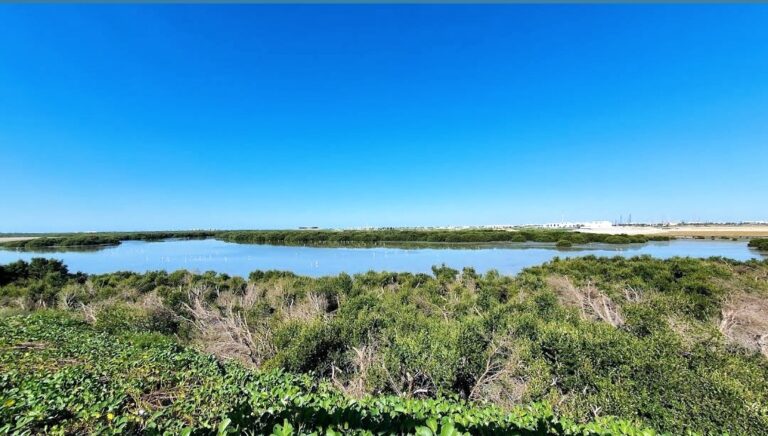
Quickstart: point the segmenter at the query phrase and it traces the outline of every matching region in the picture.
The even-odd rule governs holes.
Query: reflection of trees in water
[[[469,242],[465,243],[449,242],[382,242],[378,243],[330,243],[296,244],[287,243],[281,244],[263,244],[253,243],[245,245],[255,245],[318,248],[386,248],[411,250],[428,249],[444,249],[449,250],[454,249],[473,250],[496,249],[517,249],[521,250],[536,249],[548,249],[567,252],[594,251],[636,251],[648,244],[670,244],[666,242],[656,242],[625,244],[590,243],[582,244],[575,244],[570,247],[556,247],[556,243],[538,242],[495,242],[483,243]],[[69,246],[25,248],[6,248],[0,247],[0,250],[28,253],[72,253],[97,252],[116,247],[118,245],[92,245],[90,246]],[[154,241],[136,241],[140,243],[176,242],[194,239],[192,238],[169,238],[164,240]],[[193,238],[195,239],[212,239],[212,238]]]
[[[0,250],[24,253],[37,253],[41,254],[60,253],[71,253],[75,252],[79,253],[84,252],[96,252],[111,248],[115,248],[117,245],[100,245],[98,246],[81,246],[59,247],[43,247],[27,249],[25,248],[4,248],[0,247]]]
[[[433,242],[382,242],[380,243],[326,243],[304,244],[264,244],[252,243],[248,245],[263,245],[279,247],[338,248],[386,248],[411,250],[428,249],[444,249],[449,250],[453,249],[474,250],[499,249],[517,249],[521,250],[536,249],[545,249],[576,252],[583,251],[632,251],[639,250],[647,244],[670,244],[666,242],[657,242],[622,244],[595,243],[575,244],[570,247],[556,247],[556,243],[536,242],[521,242],[459,243],[451,242],[447,243]]]

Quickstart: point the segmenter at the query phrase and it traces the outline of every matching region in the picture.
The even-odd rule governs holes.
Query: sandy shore
[[[19,241],[26,240],[35,239],[38,237],[0,237],[0,242],[4,242]]]
[[[617,226],[608,228],[580,229],[581,232],[589,233],[612,234],[620,234],[622,233],[632,235],[639,234],[690,237],[698,236],[711,237],[709,236],[722,237],[768,237],[768,225],[736,225],[732,226],[722,225],[704,225],[700,226],[688,225],[682,225],[678,226],[655,227],[645,226]]]

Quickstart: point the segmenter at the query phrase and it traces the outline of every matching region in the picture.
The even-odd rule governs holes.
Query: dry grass
[[[283,306],[282,312],[286,319],[290,320],[309,321],[320,317],[324,315],[329,304],[325,295],[314,293],[309,293],[306,298],[300,300],[292,301],[290,303]]]
[[[168,406],[175,402],[179,395],[178,389],[159,389],[142,394],[136,404],[141,404],[151,409],[163,408]]]
[[[469,394],[469,399],[475,401],[486,401],[508,409],[520,404],[528,388],[528,381],[523,374],[525,366],[510,338],[496,339],[491,343],[483,373],[479,376]]]
[[[555,291],[562,305],[579,309],[583,318],[603,321],[615,327],[623,326],[624,320],[619,307],[606,295],[601,292],[590,282],[581,287],[576,287],[568,277],[560,276],[552,276],[547,278],[547,284]],[[637,291],[627,289],[627,295],[636,299],[640,298]]]
[[[352,369],[349,374],[344,375],[343,371],[334,365],[332,368],[331,380],[335,386],[347,395],[354,398],[362,398],[369,393],[369,380],[371,373],[374,369],[383,365],[381,358],[378,352],[378,348],[375,343],[352,348],[350,358]]]
[[[188,291],[189,304],[183,304],[188,316],[187,320],[195,326],[199,334],[198,340],[206,352],[214,354],[225,359],[234,359],[247,364],[259,366],[266,360],[274,355],[275,351],[272,345],[271,330],[266,326],[256,325],[251,327],[242,311],[234,309],[246,300],[254,301],[253,296],[249,296],[247,291],[243,297],[236,297],[231,294],[226,294],[226,305],[222,307],[216,307],[206,302],[204,297],[213,291],[205,286],[192,286]]]
[[[714,339],[717,335],[716,329],[713,329],[711,324],[694,320],[688,319],[680,315],[669,315],[666,319],[667,324],[672,331],[676,333],[681,342],[684,347],[689,350],[693,349],[696,345],[706,343]]]
[[[768,358],[768,299],[764,295],[741,293],[731,295],[723,304],[719,329],[729,342],[736,344],[753,351],[759,352]]]
[[[23,241],[28,240],[36,239],[39,237],[0,237],[0,243],[5,242]]]
[[[24,342],[14,346],[7,347],[8,349],[24,351],[33,350],[41,350],[46,348],[50,345],[45,342],[38,341],[36,342]]]

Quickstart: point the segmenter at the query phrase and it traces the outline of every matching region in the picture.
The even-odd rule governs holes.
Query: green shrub
[[[123,303],[112,304],[99,309],[96,314],[95,328],[113,334],[129,331],[144,331],[147,321],[147,316],[144,311],[129,306]]]
[[[53,314],[0,319],[0,329],[7,333],[0,337],[0,365],[9,369],[0,376],[0,431],[26,433],[219,433],[291,434],[294,430],[330,434],[341,432],[387,434],[457,434],[461,432],[476,434],[537,434],[548,433],[595,434],[649,434],[631,423],[607,417],[583,425],[555,415],[550,407],[538,404],[506,412],[493,407],[479,407],[454,398],[422,400],[385,396],[349,399],[325,383],[319,383],[306,376],[295,376],[277,372],[251,372],[234,363],[222,364],[212,358],[178,346],[161,337],[144,334],[125,336],[120,340],[105,334],[100,334],[70,319]]]
[[[627,244],[633,242],[628,236],[624,235],[611,235],[607,237],[606,237],[603,242],[611,244]]]
[[[243,280],[220,273],[115,273],[89,276],[70,274],[61,263],[40,261],[2,266],[6,283],[0,287],[0,302],[8,313],[54,307],[69,307],[73,316],[82,316],[81,303],[97,310],[94,328],[57,320],[51,326],[52,335],[66,336],[81,331],[90,338],[98,336],[113,344],[133,341],[134,347],[178,355],[163,336],[216,352],[223,357],[258,363],[262,370],[288,371],[280,377],[305,379],[316,389],[328,381],[359,396],[375,394],[379,400],[393,394],[433,401],[458,395],[509,407],[517,403],[539,402],[558,409],[558,417],[583,422],[600,413],[626,418],[669,433],[728,431],[733,434],[762,434],[768,431],[764,405],[768,403],[768,361],[752,348],[746,348],[720,331],[721,312],[740,292],[762,299],[768,294],[766,261],[737,262],[719,258],[706,259],[602,258],[588,256],[570,259],[558,258],[509,278],[493,270],[481,275],[469,267],[459,271],[436,265],[433,275],[385,272],[314,278],[279,272],[254,272],[245,288]],[[337,413],[330,403],[312,411],[294,409],[287,415],[271,414],[268,423],[248,415],[256,427],[237,421],[243,417],[228,407],[249,409],[249,403],[226,404],[233,398],[251,398],[251,392],[228,378],[221,392],[197,392],[213,398],[210,406],[162,413],[156,428],[129,420],[123,430],[174,429],[182,422],[205,430],[226,415],[234,428],[268,431],[285,420],[301,432],[319,425],[300,413]],[[130,404],[145,404],[144,395],[159,397],[163,410],[175,410],[163,390],[183,378],[193,384],[220,382],[186,375],[186,367],[173,366],[159,375],[144,374],[146,359],[169,359],[131,352],[116,363],[124,372],[136,371],[147,384],[116,385],[111,395],[128,400],[112,404],[122,415],[134,416]],[[82,344],[66,357],[52,357],[51,364],[88,359],[88,347]],[[85,432],[99,428],[92,418],[80,417],[77,425],[51,414]],[[23,321],[6,324],[1,337],[15,338]],[[40,320],[28,337],[50,337]],[[611,322],[596,309],[603,307],[616,313]],[[17,422],[18,409],[0,422]],[[4,371],[23,371],[23,366],[4,365]],[[3,395],[12,389],[0,375]],[[0,343],[0,353],[16,353]],[[301,400],[316,405],[314,394]],[[245,378],[259,379],[267,374],[260,372]],[[371,429],[377,426],[367,421],[363,428]],[[76,383],[97,383],[74,378]],[[44,433],[43,427],[26,427]],[[197,314],[188,307],[201,307]]]

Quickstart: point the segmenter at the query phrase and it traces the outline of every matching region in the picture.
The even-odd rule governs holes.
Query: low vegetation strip
[[[76,247],[89,246],[116,245],[120,243],[120,238],[112,236],[96,235],[89,235],[79,234],[79,235],[59,237],[46,237],[31,239],[11,241],[7,241],[0,244],[1,245],[10,248],[36,249],[54,247]]]
[[[150,334],[109,335],[61,314],[42,312],[33,316],[17,316],[0,319],[0,429],[1,433],[134,433],[138,432],[183,434],[200,433],[236,434],[248,431],[260,434],[338,434],[342,433],[443,435],[478,434],[654,434],[623,421],[607,418],[583,425],[557,418],[547,406],[535,405],[506,412],[491,406],[479,407],[457,399],[408,399],[389,396],[368,397],[357,400],[347,397],[325,382],[318,382],[305,375],[291,375],[278,371],[256,372],[231,362],[223,364],[214,358],[177,345],[162,336]]]
[[[327,389],[366,409],[380,399],[405,407],[407,417],[425,404],[450,404],[466,410],[503,411],[552,410],[539,430],[567,432],[571,422],[586,423],[605,416],[672,434],[768,434],[768,261],[738,262],[720,258],[705,259],[601,258],[587,257],[552,261],[526,270],[515,277],[435,266],[431,275],[381,272],[313,278],[282,271],[254,271],[246,278],[213,273],[193,274],[186,271],[89,275],[70,272],[61,262],[39,258],[0,266],[0,307],[7,313],[48,313],[53,309],[67,316],[52,338],[70,328],[113,344],[157,342],[186,356],[190,347],[227,363],[221,368],[248,368],[256,379],[271,373],[306,381],[309,393]],[[216,384],[207,379],[185,375],[183,367],[156,374],[143,366],[154,358],[130,350],[115,373],[144,374],[135,378],[154,383],[151,388],[117,385],[109,394],[147,399],[140,407],[152,402],[168,409],[179,399],[177,384]],[[237,402],[232,412],[223,405],[197,413],[185,410],[173,416],[196,428],[212,428],[229,418],[236,429],[252,409]],[[326,423],[311,421],[294,410],[255,425],[259,432],[285,428],[284,423],[307,432]],[[34,332],[7,345],[39,357],[51,350],[50,340]],[[71,353],[45,365],[63,365],[71,360],[90,362],[92,356],[104,354],[74,347]],[[26,361],[16,365],[15,355],[4,360],[0,375],[35,367]],[[474,432],[495,432],[497,428],[468,428],[468,422],[450,414],[452,428]],[[6,322],[2,337],[12,337],[32,315]],[[200,392],[202,396],[234,398],[243,393],[239,381],[224,390],[227,394]],[[433,428],[421,419],[390,431],[414,431],[418,427]],[[31,412],[39,429],[53,412]],[[359,429],[380,429],[377,424],[360,420]],[[56,379],[53,383],[73,389],[80,385]],[[3,385],[3,392],[15,392],[16,381]],[[55,420],[80,410],[57,411]],[[321,410],[342,408],[335,400]],[[106,400],[97,395],[91,401],[101,404]],[[56,400],[55,404],[69,404],[72,400]],[[185,399],[194,393],[181,389]],[[445,413],[429,423],[442,422]]]
[[[476,230],[350,230],[335,231],[313,230],[263,231],[232,231],[217,233],[216,238],[230,242],[267,244],[341,244],[358,243],[409,242],[480,243],[487,242],[550,242],[567,241],[573,244],[581,244],[595,242],[616,244],[641,243],[653,240],[669,240],[669,236],[639,235],[614,235],[583,233],[563,230],[545,230],[523,229],[515,231],[474,229]]]
[[[169,232],[125,232],[103,233],[87,233],[73,234],[58,236],[47,236],[31,239],[0,242],[0,246],[11,248],[32,249],[68,247],[88,247],[97,246],[118,245],[122,241],[131,240],[152,241],[156,241],[173,238],[196,239],[211,237],[216,234],[213,232],[191,231],[173,231]]]
[[[122,241],[131,240],[154,241],[172,238],[195,239],[212,237],[224,241],[238,243],[286,245],[335,245],[421,242],[426,243],[478,243],[501,242],[531,242],[558,243],[563,247],[575,244],[597,243],[618,244],[640,243],[669,240],[670,236],[656,235],[618,235],[583,233],[563,230],[546,230],[522,229],[518,231],[488,230],[345,230],[338,231],[324,230],[264,230],[242,231],[180,231],[158,232],[120,232],[77,234],[46,236],[33,239],[0,242],[0,246],[11,248],[34,249],[60,247],[80,247],[106,245],[117,245]]]

